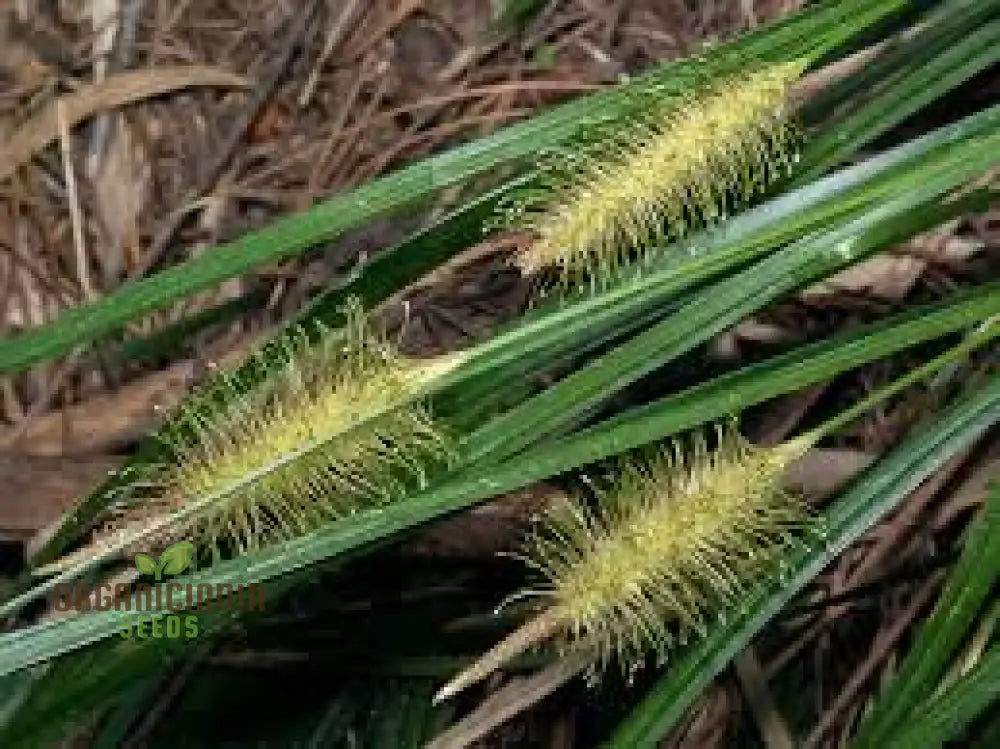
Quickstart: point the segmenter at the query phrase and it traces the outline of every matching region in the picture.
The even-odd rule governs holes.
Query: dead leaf
[[[0,454],[0,484],[3,488],[0,497],[0,538],[25,539],[58,519],[77,499],[90,491],[119,463],[118,459],[103,456],[91,458],[45,457],[23,455]]]
[[[807,299],[834,295],[845,292],[864,294],[881,299],[897,301],[905,297],[927,267],[927,263],[924,259],[906,255],[881,254],[838,273],[822,282],[809,287],[802,292],[802,296]]]
[[[126,256],[133,257],[137,251],[139,240],[139,228],[138,219],[149,201],[152,177],[149,161],[141,140],[135,137],[133,128],[123,115],[113,120],[111,138],[103,159],[93,177],[95,192],[96,212],[107,235],[107,241],[94,250],[100,263],[105,287],[111,286],[124,269]]]
[[[869,452],[845,449],[817,449],[811,451],[791,465],[783,482],[787,487],[801,492],[810,499],[822,499],[841,488],[844,484],[873,462],[877,456]]]
[[[89,0],[91,23],[94,34],[93,48],[92,53],[94,57],[94,80],[99,81],[105,79],[108,62],[108,57],[112,51],[118,28],[117,18],[120,12],[119,0]]]
[[[923,239],[916,247],[922,250],[922,255],[937,261],[949,263],[957,263],[966,261],[986,248],[986,244],[980,237],[954,236],[942,236],[929,239]]]
[[[0,179],[4,179],[58,137],[58,110],[60,101],[67,123],[71,127],[87,119],[100,111],[113,109],[134,102],[180,89],[196,86],[211,86],[244,88],[251,85],[246,78],[212,66],[184,65],[123,72],[110,77],[101,82],[84,86],[51,102],[19,127],[0,149]]]
[[[529,676],[513,678],[500,689],[485,699],[471,712],[439,734],[426,745],[425,749],[465,749],[502,724],[543,699],[585,670],[590,663],[587,652],[571,652],[553,663]]]
[[[251,122],[247,129],[246,136],[247,143],[258,144],[276,140],[286,136],[290,132],[292,123],[291,114],[287,106],[280,103],[271,103],[262,110]]]
[[[130,383],[113,393],[95,396],[61,410],[35,416],[25,425],[17,425],[0,430],[0,449],[23,451],[38,456],[81,455],[111,451],[141,436],[159,421],[154,407],[168,408],[175,405],[187,391],[193,378],[193,363],[182,360],[171,367]]]
[[[831,277],[804,290],[801,295],[806,299],[833,295],[844,292],[851,292],[889,301],[900,301],[907,295],[927,268],[930,263],[956,263],[965,261],[985,248],[985,243],[979,239],[955,235],[959,222],[953,221],[929,232],[913,237],[904,247],[905,253],[882,253],[838,273]]]

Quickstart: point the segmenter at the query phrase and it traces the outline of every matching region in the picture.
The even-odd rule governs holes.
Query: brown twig
[[[308,106],[319,79],[320,73],[336,45],[344,38],[349,22],[354,18],[360,0],[346,0],[339,13],[330,26],[325,39],[323,48],[314,65],[304,85],[298,100],[299,107]]]
[[[320,0],[311,0],[299,13],[290,25],[281,45],[279,53],[267,70],[257,81],[246,104],[224,138],[208,166],[201,174],[195,185],[180,202],[181,206],[194,202],[212,189],[243,138],[246,129],[272,95],[306,34],[312,27],[311,23],[317,12]],[[162,259],[173,237],[189,213],[185,211],[174,211],[167,218],[164,223],[156,232],[153,240],[140,262],[131,274],[131,278],[142,277],[158,265]]]
[[[583,652],[560,659],[552,665],[532,676],[515,678],[480,704],[473,712],[429,742],[424,749],[463,749],[519,713],[535,704],[584,671],[590,665],[590,659]]]
[[[68,127],[72,127],[96,113],[180,89],[195,86],[243,88],[249,84],[245,78],[212,66],[185,65],[124,72],[110,77],[99,83],[84,86],[71,93],[61,96],[28,120],[0,147],[0,180],[10,176],[15,170],[59,136],[59,110],[61,106]]]
[[[851,706],[857,695],[872,677],[913,622],[925,608],[937,591],[942,575],[937,573],[927,581],[911,599],[905,608],[874,640],[867,656],[844,685],[803,744],[804,749],[814,749],[819,746],[822,739],[835,725],[842,714]]]
[[[80,204],[75,173],[72,162],[69,126],[66,116],[64,103],[61,99],[56,101],[56,114],[61,154],[66,190],[66,196],[70,215],[77,273],[80,287],[84,299],[93,300],[96,296],[90,281],[87,255],[85,243],[82,212]]]
[[[735,669],[744,695],[750,707],[764,743],[768,749],[794,749],[795,745],[790,731],[767,687],[767,681],[753,646],[749,646],[735,659]]]

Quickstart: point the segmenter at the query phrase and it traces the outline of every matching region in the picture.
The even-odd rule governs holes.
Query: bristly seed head
[[[554,508],[527,541],[521,557],[539,576],[541,581],[508,600],[541,599],[543,612],[517,630],[442,688],[436,699],[445,699],[479,681],[528,648],[553,639],[563,651],[582,650],[591,654],[594,674],[615,660],[626,673],[639,667],[651,652],[662,662],[674,644],[705,632],[748,587],[766,578],[782,554],[803,541],[803,532],[820,530],[802,501],[782,490],[780,480],[788,465],[811,447],[811,441],[797,439],[773,448],[755,447],[744,440],[736,430],[719,427],[711,450],[702,434],[694,438],[686,449],[677,441],[648,461],[626,463],[606,487],[591,485],[596,501],[569,498]]]
[[[699,435],[686,453],[677,444],[646,463],[628,463],[610,488],[596,491],[599,499],[593,509],[582,501],[570,501],[554,511],[545,528],[531,539],[524,558],[543,576],[543,585],[533,593],[547,599],[564,627],[567,643],[583,642],[596,649],[600,665],[616,659],[624,666],[636,664],[650,651],[662,658],[676,641],[702,632],[768,564],[793,544],[810,519],[804,504],[780,489],[780,479],[794,453],[784,449],[752,447],[734,430],[718,429],[718,445],[710,451]]]
[[[408,360],[397,354],[392,345],[370,329],[359,306],[348,307],[348,321],[343,331],[320,331],[315,345],[302,329],[287,336],[285,362],[277,366],[259,359],[254,363],[268,373],[260,384],[247,389],[224,373],[189,399],[175,418],[156,435],[169,456],[160,464],[136,468],[117,498],[115,513],[89,546],[57,563],[57,569],[93,555],[132,550],[123,546],[123,539],[137,531],[159,525],[135,546],[144,552],[185,537],[215,552],[243,553],[266,543],[299,535],[325,521],[397,499],[409,486],[426,482],[425,470],[451,459],[450,441],[417,399],[424,386],[459,362],[460,354],[427,361]],[[197,508],[174,521],[170,516],[198,504]]]
[[[606,282],[622,264],[639,258],[661,239],[682,235],[689,227],[715,219],[757,194],[778,175],[786,173],[794,159],[795,128],[789,123],[788,91],[803,70],[799,62],[765,66],[748,75],[729,76],[713,82],[694,95],[654,104],[650,116],[622,126],[624,132],[607,140],[607,147],[595,146],[569,166],[562,164],[553,168],[559,176],[542,175],[547,189],[535,191],[518,210],[514,221],[535,233],[536,241],[515,260],[529,274],[551,266],[557,268],[564,284],[586,278],[592,284]]]

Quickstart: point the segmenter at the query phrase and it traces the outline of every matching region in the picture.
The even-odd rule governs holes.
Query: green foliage
[[[369,547],[407,529],[497,495],[667,437],[785,393],[824,380],[874,358],[976,322],[984,315],[1000,314],[1000,296],[993,285],[963,300],[964,304],[933,307],[923,315],[905,314],[897,325],[887,324],[812,345],[807,351],[786,355],[713,380],[646,406],[639,407],[541,449],[477,470],[461,470],[403,502],[354,516],[250,557],[237,558],[175,579],[179,584],[249,584],[276,578],[309,564]],[[117,633],[120,620],[115,612],[92,612],[82,616],[42,623],[4,636],[0,643],[0,673],[8,673]]]
[[[129,321],[233,277],[302,252],[316,244],[427,199],[441,189],[463,184],[472,178],[504,164],[521,160],[572,136],[581,124],[601,117],[627,117],[637,103],[627,88],[620,88],[568,103],[523,123],[508,127],[493,135],[417,163],[257,231],[153,276],[129,283],[117,292],[90,304],[64,312],[54,323],[0,343],[0,374],[20,371],[42,360],[57,356],[120,330]],[[906,6],[905,0],[828,0],[805,12],[753,33],[732,44],[716,48],[702,60],[668,63],[634,84],[684,88],[690,69],[727,65],[745,55],[775,61],[799,58],[809,52],[816,58],[844,42],[857,32]]]
[[[967,636],[970,626],[983,608],[1000,575],[1000,488],[994,487],[985,507],[968,531],[962,555],[952,570],[933,612],[923,624],[910,647],[910,652],[872,710],[865,716],[855,738],[854,746],[858,748],[884,746],[899,732],[907,733],[907,728],[924,709],[921,705],[929,698],[944,676],[947,667],[957,648]],[[923,746],[933,744],[929,739]]]
[[[618,728],[608,743],[609,747],[652,747],[675,726],[701,691],[799,591],[845,549],[894,508],[959,450],[973,443],[1000,419],[1000,377],[994,376],[985,386],[965,396],[861,475],[824,514],[826,533],[825,544],[787,559],[780,585],[746,599],[738,614],[720,626],[677,661]]]
[[[818,109],[821,102],[828,107],[833,105],[833,95],[851,93],[857,98],[848,102],[846,111],[827,120],[825,130],[811,144],[808,157],[796,178],[797,184],[806,184],[849,157],[860,147],[894,127],[981,71],[1000,61],[1000,20],[995,18],[999,5],[992,0],[961,0],[946,4],[929,18],[926,25],[908,37],[898,40],[886,55],[857,76],[852,76],[825,96],[821,93],[813,109]],[[875,93],[871,95],[864,89],[871,86]]]
[[[871,155],[861,151],[1000,57],[996,0],[935,2],[921,27],[893,40],[859,78],[834,85],[813,99],[804,111],[809,133],[795,180],[778,181],[753,207],[717,225],[653,243],[641,264],[627,266],[601,287],[545,300],[384,410],[394,413],[424,402],[457,443],[454,460],[424,473],[384,507],[363,506],[275,544],[193,568],[194,544],[181,540],[159,556],[135,555],[138,571],[184,585],[265,584],[270,598],[298,588],[322,564],[336,567],[378,551],[406,532],[495,496],[601,462],[906,350],[916,357],[1000,312],[998,282],[975,286],[849,332],[795,347],[740,369],[707,378],[690,356],[717,334],[779,299],[914,234],[990,204],[997,191],[979,178],[1000,166],[1000,105]],[[478,240],[499,205],[539,183],[530,161],[543,151],[572,150],[609,123],[624,123],[649,107],[649,95],[683,98],[696,84],[753,60],[757,65],[804,59],[813,66],[920,16],[907,0],[826,0],[692,60],[666,64],[628,84],[587,97],[408,167],[62,316],[53,324],[0,343],[0,374],[16,372],[120,331],[127,322],[211,285],[434,197],[444,187],[464,186],[502,166],[513,178],[456,206],[450,214],[360,267],[342,286],[326,290],[240,372],[207,386],[221,409],[254,393],[290,360],[301,330],[335,329],[321,337],[332,348],[349,339],[341,309],[349,296],[373,307]],[[993,374],[871,467],[826,512],[824,542],[782,554],[780,584],[744,591],[732,616],[689,645],[611,738],[611,746],[651,746],[675,725],[706,685],[825,565],[901,502],[923,480],[1000,420],[1000,380]],[[198,651],[179,642],[141,646],[112,637],[120,628],[119,612],[97,611],[43,620],[0,635],[0,744],[32,746],[105,709],[98,746],[116,745],[180,665],[194,663]],[[998,657],[990,650],[976,669],[939,696],[929,694],[1000,572],[995,501],[970,535],[934,617],[922,628],[916,647],[863,726],[859,742],[945,740],[996,697]],[[451,716],[428,705],[434,680],[400,675],[387,685],[367,675],[336,690],[266,740],[330,745],[350,730],[377,746],[420,745]],[[162,461],[169,452],[149,438],[129,461],[129,469],[80,502],[33,562],[51,563],[74,546],[105,516],[128,477]],[[233,494],[261,490],[291,462],[336,447],[350,450],[352,430],[339,430],[270,454],[192,503],[201,507]],[[4,615],[22,615],[60,581],[90,578],[113,556],[108,551],[47,582],[23,579],[0,604]],[[127,342],[123,352],[146,356],[175,346],[187,331],[240,312],[237,304],[150,343]],[[178,711],[191,716],[198,701],[232,688],[231,680],[201,681]],[[681,384],[650,402],[638,402],[633,388],[663,374]],[[201,637],[207,649],[232,630],[230,616],[207,616]],[[400,463],[383,478],[394,483],[406,468]],[[507,8],[532,10],[536,2],[506,4]],[[203,724],[189,733],[212,734]]]
[[[901,728],[882,745],[891,749],[919,749],[942,746],[949,740],[955,737],[976,718],[1000,698],[1000,647],[993,645],[970,672],[949,688],[941,695],[918,706],[910,722]]]
[[[648,271],[596,297],[586,297],[548,313],[484,344],[455,375],[440,382],[448,403],[459,402],[461,411],[482,400],[483,389],[494,390],[494,384],[543,370],[567,355],[582,355],[612,336],[632,331],[686,289],[783,246],[793,237],[804,235],[805,250],[786,249],[782,260],[758,270],[752,281],[769,290],[772,282],[788,284],[787,289],[807,279],[796,279],[787,272],[789,262],[814,271],[812,252],[833,268],[859,258],[829,252],[851,238],[820,228],[832,227],[891,195],[905,208],[909,194],[925,189],[913,172],[934,154],[947,159],[949,150],[961,144],[974,145],[972,140],[995,125],[998,112],[981,114],[917,140],[865,164],[785,196],[720,227],[720,232],[688,239],[673,255],[690,257],[690,262],[667,264],[662,271]],[[85,502],[40,552],[36,561],[41,565],[53,560],[80,531],[87,528],[116,486],[114,479]],[[675,339],[688,348],[709,335],[700,316],[715,309],[725,297],[716,297],[714,307],[701,311],[689,304],[690,315],[675,315],[671,331]],[[468,454],[480,457],[485,444],[503,426],[502,422],[471,437]],[[321,298],[298,322],[305,324],[332,309],[334,299]],[[162,460],[162,454],[155,444],[142,445],[132,465]],[[280,360],[288,344],[284,335],[264,351],[263,358]],[[405,249],[416,250],[433,247],[434,231],[419,236]],[[730,281],[751,309],[764,303],[742,290],[743,276],[738,283]],[[505,418],[516,423],[527,410],[537,422],[534,400]],[[555,393],[539,396],[556,403],[564,398],[577,399],[568,386]],[[725,310],[729,315],[715,320],[716,330],[739,317],[736,310]],[[232,379],[236,382],[256,380],[246,367]],[[950,156],[959,169],[972,168],[973,162],[962,164],[963,152]],[[735,54],[756,37],[740,41],[727,54]],[[869,211],[869,222],[893,225]],[[696,328],[698,335],[689,340],[685,325]],[[446,242],[454,225],[445,221]],[[468,414],[473,422],[481,421],[484,414]],[[663,360],[684,350],[666,351]],[[773,33],[782,34],[786,27],[780,23]],[[959,182],[952,174],[946,185]],[[512,440],[507,447],[524,447]],[[567,419],[574,414],[568,410],[561,418]],[[934,217],[921,211],[913,212],[921,216]]]

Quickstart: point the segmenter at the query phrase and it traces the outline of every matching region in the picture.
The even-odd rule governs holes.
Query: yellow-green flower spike
[[[543,528],[529,540],[522,558],[541,576],[541,583],[515,597],[542,599],[543,611],[438,692],[442,700],[477,682],[531,646],[553,638],[564,650],[582,648],[590,653],[596,670],[615,660],[625,669],[636,668],[650,653],[662,660],[675,643],[705,631],[763,571],[800,539],[803,531],[815,524],[803,502],[780,489],[780,479],[790,462],[800,456],[813,443],[799,439],[773,449],[751,446],[734,430],[718,429],[713,450],[698,436],[685,451],[677,442],[650,461],[627,463],[609,489],[595,489],[597,502],[570,500],[554,509]]]
[[[402,358],[390,343],[369,331],[360,308],[351,307],[344,331],[321,331],[318,343],[312,346],[303,332],[288,337],[287,363],[269,373],[262,383],[246,391],[224,375],[191,400],[158,436],[169,457],[163,464],[140,468],[127,480],[115,513],[90,545],[40,572],[49,572],[92,557],[135,548],[145,551],[185,537],[217,552],[242,553],[268,542],[301,535],[320,523],[396,499],[410,486],[426,482],[425,469],[450,459],[450,442],[418,400],[425,386],[460,362],[461,354],[422,361]]]
[[[795,445],[761,449],[748,443],[734,430],[719,430],[717,448],[709,451],[704,440],[696,437],[687,453],[675,445],[650,462],[628,464],[610,490],[601,493],[593,511],[581,502],[572,502],[552,516],[547,531],[536,536],[525,555],[531,566],[541,573],[545,584],[533,593],[547,600],[566,629],[567,642],[586,642],[602,665],[616,659],[625,665],[636,663],[651,651],[662,657],[676,641],[692,633],[703,633],[765,565],[787,550],[810,520],[804,504],[781,489],[780,480],[790,461],[800,454]]]
[[[519,223],[536,234],[536,240],[515,261],[526,273],[557,267],[564,282],[607,278],[624,262],[635,259],[665,237],[682,235],[690,226],[715,219],[761,191],[775,176],[786,173],[794,159],[795,128],[789,122],[789,89],[802,73],[801,62],[769,65],[748,74],[728,76],[707,85],[696,94],[664,107],[664,113],[630,126],[603,151],[599,145],[582,159],[565,185],[553,188],[540,207],[526,210]]]
[[[608,489],[594,488],[594,501],[567,499],[551,513],[545,526],[531,537],[521,558],[542,578],[539,584],[507,599],[542,599],[542,612],[513,632],[440,689],[433,701],[445,700],[476,684],[530,648],[554,640],[565,656],[572,650],[575,669],[596,671],[615,659],[627,672],[639,667],[650,653],[662,662],[675,643],[706,632],[713,619],[722,618],[747,587],[767,577],[788,550],[821,532],[820,523],[798,499],[782,490],[780,481],[788,466],[828,436],[887,399],[968,356],[973,351],[1000,336],[1000,317],[987,319],[957,345],[884,386],[812,430],[775,447],[757,447],[746,442],[735,430],[718,427],[712,449],[700,435],[687,448],[675,441],[650,461],[626,463]]]

